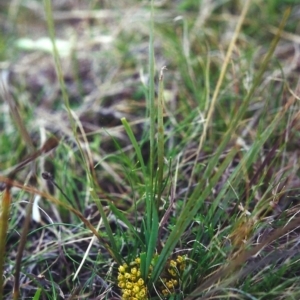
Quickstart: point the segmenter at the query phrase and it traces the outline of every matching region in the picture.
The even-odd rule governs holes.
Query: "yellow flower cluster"
[[[140,258],[136,258],[135,261],[131,262],[130,265],[124,264],[118,267],[118,285],[122,292],[122,300],[148,300],[148,290],[144,281],[141,277],[140,264]],[[175,260],[169,260],[166,265],[165,270],[162,275],[160,279],[160,283],[158,286],[158,291],[164,296],[170,295],[175,293],[175,289],[179,286],[179,280],[180,276],[186,265],[186,256],[177,256]],[[149,277],[151,274],[152,267],[151,265]],[[155,261],[156,255],[153,261]]]
[[[167,264],[166,266],[167,272],[164,277],[163,275],[161,278],[161,284],[159,288],[159,289],[164,296],[170,295],[175,293],[175,289],[177,288],[179,284],[178,280],[180,276],[186,265],[185,261],[187,257],[181,256],[176,256],[178,257],[174,260],[170,260]]]
[[[140,258],[136,258],[130,265],[124,264],[118,268],[119,273],[118,274],[118,285],[122,291],[122,299],[127,300],[147,300],[147,288],[144,281],[141,277],[140,266]]]

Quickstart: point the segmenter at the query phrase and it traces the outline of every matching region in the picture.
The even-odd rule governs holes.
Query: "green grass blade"
[[[52,44],[53,51],[53,55],[56,71],[62,94],[63,100],[68,113],[69,121],[70,121],[74,137],[81,154],[81,156],[84,162],[84,168],[88,177],[91,188],[91,194],[92,198],[96,204],[101,216],[111,243],[111,248],[114,253],[114,257],[117,259],[120,264],[121,259],[117,249],[113,234],[109,225],[109,223],[103,207],[99,200],[96,192],[97,186],[94,181],[94,179],[89,168],[90,164],[88,155],[86,155],[82,148],[77,132],[77,123],[83,134],[83,137],[85,137],[84,131],[76,117],[72,112],[70,106],[69,99],[66,87],[63,76],[62,68],[58,51],[56,45],[55,38],[55,34],[51,2],[50,0],[44,0],[44,5],[46,17],[48,28],[49,33]],[[88,144],[86,139],[85,142]]]
[[[218,97],[223,81],[225,77],[227,68],[231,59],[231,56],[235,46],[236,41],[241,29],[248,10],[250,6],[251,0],[244,1],[243,9],[240,16],[238,21],[236,27],[233,37],[228,48],[224,62],[222,65],[221,73],[218,79],[216,87],[215,87],[211,102],[204,125],[197,151],[197,156],[195,160],[196,161],[198,160],[200,153],[205,141],[209,125],[212,119],[216,104]],[[192,181],[194,176],[195,170],[195,165],[189,180],[188,189],[190,189]]]
[[[220,192],[217,197],[213,202],[208,213],[211,217],[215,216],[215,212],[221,200],[224,199],[224,196],[232,182],[236,187],[242,179],[241,172],[247,170],[255,163],[260,152],[263,146],[275,130],[280,124],[280,122],[284,116],[287,110],[292,103],[289,105],[285,106],[282,111],[277,114],[274,119],[268,127],[261,134],[254,142],[250,149],[245,155],[233,172],[230,177],[227,181],[228,182]],[[216,221],[217,223],[218,218],[217,216]]]
[[[155,121],[156,117],[155,106],[155,86],[154,82],[155,72],[154,46],[154,1],[152,0],[151,3],[150,31],[149,42],[149,86],[147,104],[148,110],[150,114],[150,187],[151,197],[154,201],[153,193],[154,171],[154,167],[155,145]],[[151,224],[147,224],[148,226]]]
[[[157,154],[158,158],[157,159],[158,163],[157,178],[157,203],[156,207],[158,211],[160,204],[161,206],[161,196],[163,188],[163,184],[164,164],[164,122],[163,118],[164,106],[164,99],[163,92],[164,94],[163,77],[163,73],[164,69],[166,69],[164,66],[161,70],[159,81],[158,102],[158,109],[157,116],[158,114],[157,123],[158,127],[157,140]]]
[[[154,207],[152,217],[152,225],[149,237],[149,240],[147,244],[147,248],[146,265],[145,263],[146,270],[146,274],[148,277],[149,270],[151,263],[152,259],[154,255],[157,244],[158,233],[159,223],[157,210]]]
[[[128,122],[127,122],[126,118],[121,118],[121,121],[130,140],[135,150],[138,160],[141,165],[142,172],[144,176],[145,180],[147,178],[147,174],[146,167],[144,161],[139,144],[138,143]],[[147,182],[148,181],[144,182],[147,183]]]
[[[168,258],[174,249],[178,241],[185,230],[188,226],[195,215],[211,192],[212,187],[216,184],[222,175],[224,171],[231,162],[233,158],[239,149],[233,148],[230,152],[226,158],[219,167],[218,171],[211,179],[208,186],[204,187],[205,183],[203,182],[196,187],[195,191],[188,201],[182,212],[178,218],[177,222],[170,235],[166,242],[161,254],[154,268],[151,278],[152,282],[155,282],[160,274]]]
[[[289,10],[287,10],[284,15],[283,20],[280,25],[279,31],[272,42],[268,52],[264,60],[263,61],[258,73],[254,79],[253,85],[252,85],[241,106],[237,112],[231,123],[220,144],[215,154],[215,157],[219,157],[219,156],[224,150],[226,146],[230,140],[239,122],[244,115],[255,91],[259,85],[261,81],[270,60],[280,39],[281,33],[289,15]],[[215,165],[215,161],[211,160],[209,165],[205,172],[204,176],[211,173]]]
[[[152,200],[151,202],[151,194],[149,190],[150,188],[146,180],[147,176],[146,169],[142,155],[141,150],[137,142],[129,124],[128,123],[125,118],[122,118],[121,121],[130,140],[134,148],[138,158],[141,164],[142,171],[145,177],[146,197],[146,222],[147,224],[145,229],[146,245],[146,256],[145,260],[142,260],[141,263],[142,277],[146,278],[149,271],[149,266],[150,268],[152,258],[156,248],[158,232],[158,223],[159,225],[157,211]]]
[[[40,288],[38,288],[33,298],[31,299],[35,300],[39,300],[40,298],[42,289]]]
[[[141,247],[145,248],[145,244],[144,243],[140,237],[137,231],[122,212],[114,206],[111,202],[109,206],[111,210],[118,219],[125,223],[126,226],[128,226],[129,230],[133,233],[137,240],[139,240]]]

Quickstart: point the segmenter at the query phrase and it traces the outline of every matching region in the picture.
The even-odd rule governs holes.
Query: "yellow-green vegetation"
[[[148,291],[145,282],[141,277],[140,264],[140,258],[136,258],[135,260],[128,265],[125,263],[118,268],[119,273],[118,274],[118,285],[122,292],[122,299],[131,299],[133,300],[138,299],[143,300],[148,299]]]
[[[129,265],[125,263],[118,268],[118,286],[121,290],[122,294],[122,299],[137,300],[144,300],[149,299],[149,294],[146,282],[142,279],[140,267],[141,259],[137,257],[134,261],[129,263]],[[159,278],[159,282],[156,291],[163,296],[168,296],[176,293],[176,289],[179,288],[180,279],[186,265],[186,256],[181,256],[179,255],[175,258],[168,261],[164,268],[163,275]],[[157,255],[155,255],[152,261],[154,265],[157,259]],[[150,271],[148,277],[150,277],[153,266],[151,266]]]
[[[180,255],[168,261],[167,261],[163,275],[159,279],[158,287],[158,291],[162,293],[163,296],[168,296],[174,294],[176,294],[176,289],[181,288],[179,288],[180,280],[182,273],[184,270],[186,266],[186,261],[187,257],[185,256],[180,256]]]

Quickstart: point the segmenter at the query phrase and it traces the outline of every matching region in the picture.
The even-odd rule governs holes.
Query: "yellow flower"
[[[130,265],[124,264],[118,268],[119,273],[118,274],[118,285],[121,289],[122,295],[122,300],[147,300],[147,288],[145,285],[144,281],[141,277],[141,273],[139,263],[140,265],[140,259],[136,259],[128,264]]]
[[[176,260],[178,263],[182,263],[184,260],[182,256],[178,256]]]
[[[121,290],[123,300],[148,300],[148,290],[145,282],[141,276],[140,263],[141,262],[140,258],[136,258],[135,260],[129,263],[129,265],[125,263],[118,267],[118,286]],[[157,289],[162,296],[167,296],[175,293],[175,289],[179,286],[180,277],[186,265],[186,256],[177,256],[177,257],[168,261],[164,269],[163,275],[160,279],[160,283],[158,283]],[[151,277],[151,274],[156,263],[157,262],[158,254],[155,254],[153,258],[149,267],[148,277]]]
[[[140,264],[140,258],[136,258],[135,261],[137,264]]]
[[[131,282],[127,282],[126,284],[126,288],[131,290],[133,285],[132,284]]]
[[[120,273],[125,273],[125,269],[126,270],[124,266],[119,266],[118,270],[119,270]]]
[[[139,286],[145,285],[144,284],[144,280],[141,278],[140,278],[137,283]]]
[[[143,289],[139,292],[138,296],[139,294],[139,298],[140,297],[142,298],[146,296],[146,292],[145,289]]]
[[[131,269],[131,274],[136,275],[137,273],[137,268],[135,267]]]
[[[168,270],[169,274],[175,277],[177,275],[175,270],[170,268]]]
[[[129,296],[127,297],[131,296],[131,291],[127,289],[124,289],[123,292],[123,296]]]
[[[132,290],[133,290],[133,292],[137,294],[138,293],[140,292],[140,287],[137,285],[135,285]]]
[[[169,292],[167,289],[163,289],[162,292],[163,295],[166,296],[170,293]]]
[[[119,282],[118,285],[122,290],[125,286],[125,283],[123,282]]]
[[[170,266],[175,267],[177,266],[177,262],[173,260],[170,261]]]

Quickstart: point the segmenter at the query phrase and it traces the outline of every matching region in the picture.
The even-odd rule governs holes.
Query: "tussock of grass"
[[[158,299],[162,298],[193,299],[299,299],[299,235],[298,198],[300,183],[298,176],[299,88],[298,53],[293,43],[298,42],[296,23],[298,15],[296,1],[232,1],[215,4],[211,1],[166,1],[159,3],[128,1],[121,6],[106,2],[66,3],[66,7],[45,0],[43,5],[37,1],[2,4],[0,43],[1,74],[0,133],[0,172],[1,190],[0,221],[0,299],[24,298],[35,299]],[[50,47],[33,46],[31,50],[23,48],[24,38],[41,41],[46,37],[51,39]],[[180,267],[179,257],[184,257],[184,267]]]

